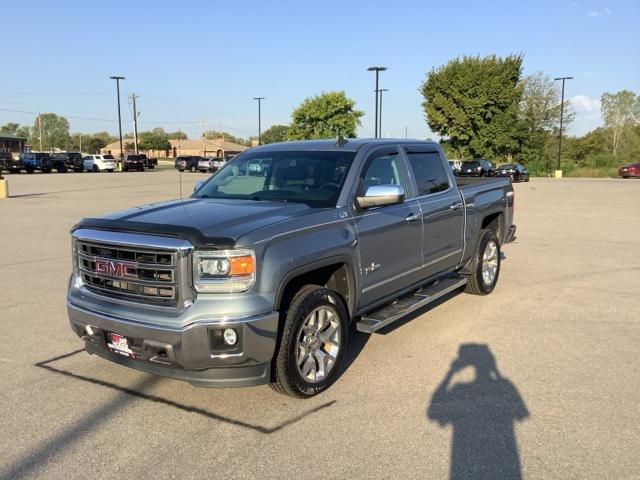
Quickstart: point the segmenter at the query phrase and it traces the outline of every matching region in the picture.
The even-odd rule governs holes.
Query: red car
[[[630,163],[622,166],[619,170],[619,174],[622,178],[626,178],[633,177],[640,178],[640,163]]]

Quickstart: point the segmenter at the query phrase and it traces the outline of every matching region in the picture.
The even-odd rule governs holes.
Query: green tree
[[[274,143],[279,142],[284,142],[287,138],[287,133],[290,126],[284,125],[274,125],[261,133],[261,142],[264,144]]]
[[[28,126],[22,126],[17,129],[15,133],[18,137],[26,139],[29,139],[31,134],[31,128]]]
[[[222,139],[228,142],[235,143],[243,145],[246,143],[246,140],[242,138],[236,137],[228,132],[222,131],[210,130],[212,131],[205,131],[204,134],[205,139],[210,140]]]
[[[0,127],[0,132],[11,134],[15,134],[19,127],[19,124],[14,122],[8,122]]]
[[[340,136],[347,137],[356,137],[357,128],[362,125],[360,119],[365,113],[355,109],[355,101],[347,97],[344,91],[334,91],[332,92],[324,92],[319,95],[306,99],[292,112],[292,121],[287,134],[288,138],[294,140],[332,138]]]
[[[556,138],[558,133],[561,107],[560,93],[557,83],[550,77],[539,72],[533,75],[526,77],[522,80],[523,91],[519,106],[519,112],[518,133],[520,145],[520,151],[517,160],[532,167],[536,172],[550,172],[554,159],[549,156],[550,152],[549,145],[551,138]],[[563,133],[566,133],[566,128],[573,120],[575,116],[568,101],[564,103]]]
[[[494,157],[511,155],[516,152],[520,143],[518,133],[518,109],[523,87],[520,81],[522,62],[522,55],[512,55],[502,58],[493,55],[486,57],[465,57],[452,60],[445,65],[429,72],[420,89],[424,99],[422,104],[427,122],[432,131],[449,138],[452,146],[461,158],[484,156]]]
[[[45,150],[51,150],[55,148],[67,148],[69,136],[69,122],[65,117],[59,116],[53,113],[44,113],[36,117],[29,141],[32,147]]]
[[[138,147],[140,151],[152,150],[167,151],[171,146],[169,139],[169,135],[165,132],[163,128],[156,128],[151,131],[143,132],[139,136],[138,143]]]
[[[627,89],[613,94],[606,92],[601,96],[601,109],[605,127],[611,130],[611,147],[613,155],[616,156],[621,143],[624,137],[636,123],[640,122],[640,98]]]
[[[177,131],[168,133],[168,138],[171,140],[184,140],[188,139],[188,137],[186,133],[180,130]]]

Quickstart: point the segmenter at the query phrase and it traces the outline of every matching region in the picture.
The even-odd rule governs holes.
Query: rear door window
[[[412,151],[410,148],[407,152],[408,159],[416,180],[419,196],[428,195],[449,189],[449,180],[440,156],[439,152],[426,152]]]

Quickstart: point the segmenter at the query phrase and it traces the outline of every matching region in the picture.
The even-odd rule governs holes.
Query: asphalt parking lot
[[[278,395],[266,386],[241,389],[210,390],[133,371],[83,353],[81,341],[69,330],[64,297],[70,266],[69,228],[81,217],[179,196],[179,173],[169,170],[143,173],[8,175],[12,198],[0,201],[0,318],[0,411],[3,421],[0,455],[0,478],[447,478],[452,473],[475,471],[487,478],[640,478],[640,296],[640,181],[605,179],[536,179],[515,186],[518,239],[504,248],[505,259],[497,288],[488,298],[458,294],[382,334],[353,336],[348,368],[330,391],[305,402]],[[478,372],[484,371],[493,382],[474,380],[471,368],[462,368],[451,380],[460,384],[448,398],[437,393],[459,352],[475,352]],[[184,195],[201,175],[182,174]]]

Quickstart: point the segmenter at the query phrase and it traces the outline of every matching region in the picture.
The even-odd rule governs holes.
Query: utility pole
[[[564,103],[565,81],[568,80],[573,79],[573,77],[558,77],[553,79],[556,81],[562,80],[561,101],[560,128],[559,133],[558,153],[557,162],[557,171],[561,171],[561,154],[562,144],[563,122]]]
[[[130,97],[132,101],[133,117],[134,121],[134,148],[135,154],[139,154],[138,145],[138,137],[137,118],[136,99],[140,97],[133,93],[130,96]]]
[[[254,100],[257,100],[258,104],[258,146],[262,145],[261,144],[261,101],[265,99],[265,97],[254,97]]]
[[[122,76],[111,76],[110,79],[116,80],[117,96],[118,124],[119,122],[119,133],[120,155],[120,159],[122,160],[124,154],[123,147],[122,131],[121,118],[120,92],[119,85],[120,81],[126,78]]]
[[[378,124],[379,132],[378,138],[382,138],[382,93],[388,91],[388,89],[380,89],[379,92],[379,120]]]
[[[374,129],[375,133],[374,138],[378,138],[378,118],[379,86],[379,71],[386,71],[388,67],[377,66],[373,66],[366,69],[369,71],[375,71],[375,125]]]

